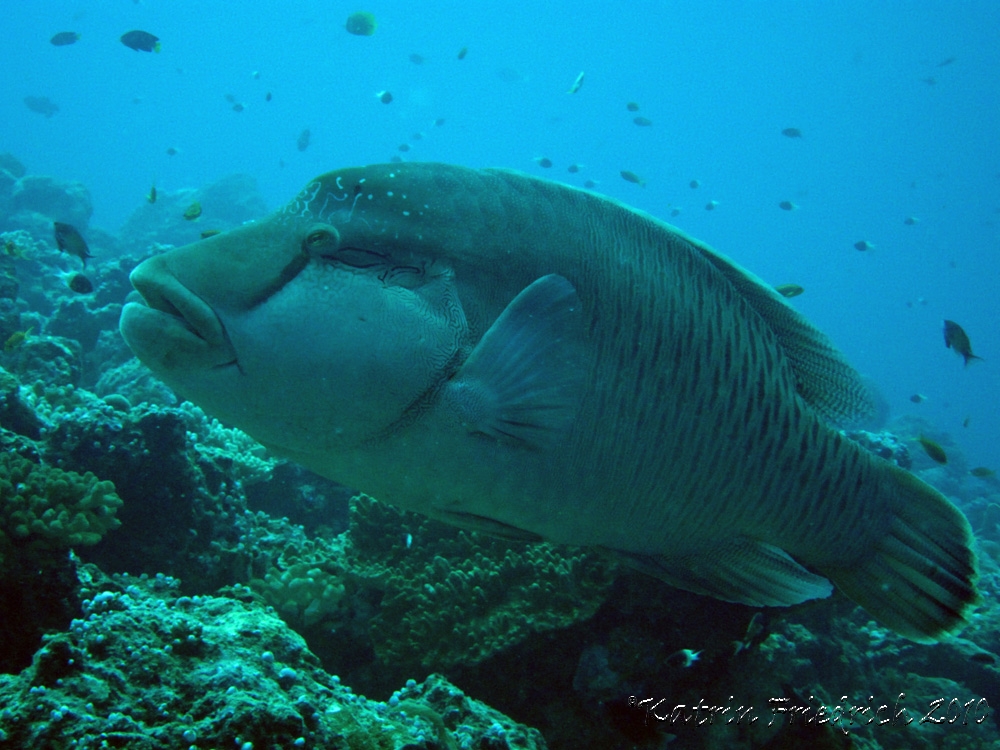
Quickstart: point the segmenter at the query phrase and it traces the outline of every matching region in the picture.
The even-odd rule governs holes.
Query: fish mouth
[[[120,329],[124,338],[138,358],[153,368],[171,371],[213,369],[238,364],[235,350],[228,336],[224,325],[210,305],[180,282],[175,276],[156,264],[155,258],[138,266],[129,277],[136,291],[129,293],[122,311]]]

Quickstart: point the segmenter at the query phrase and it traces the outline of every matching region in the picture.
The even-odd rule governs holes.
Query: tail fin
[[[895,516],[887,532],[875,544],[868,560],[851,568],[822,571],[848,596],[867,610],[881,623],[911,640],[927,643],[935,642],[964,625],[979,599],[975,586],[978,575],[976,556],[972,548],[973,536],[969,523],[961,511],[940,493],[910,473],[894,466],[886,466],[892,475],[889,479],[896,488],[897,495],[893,504]]]

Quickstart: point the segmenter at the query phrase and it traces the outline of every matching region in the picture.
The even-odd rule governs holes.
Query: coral
[[[863,430],[853,430],[845,433],[847,437],[884,459],[891,461],[904,469],[909,469],[912,465],[912,459],[906,444],[893,434],[889,432],[871,432]]]
[[[30,667],[17,675],[0,676],[0,745],[16,747],[72,747],[89,750],[106,747],[163,748],[339,748],[343,750],[399,750],[403,748],[465,748],[543,750],[546,746],[539,733],[470,698],[441,677],[433,676],[420,685],[411,679],[386,703],[362,697],[322,670],[302,640],[277,618],[246,597],[178,596],[177,581],[161,574],[154,577],[115,576],[109,579],[90,565],[77,571],[82,583],[82,613],[65,631],[49,635]]]
[[[92,473],[79,474],[37,464],[16,454],[0,454],[0,548],[36,545],[58,549],[97,544],[106,532],[121,525],[114,515],[122,503],[111,482],[98,480]]]
[[[93,211],[92,199],[86,187],[82,183],[63,181],[53,177],[36,175],[25,175],[19,179],[13,189],[11,197],[11,209],[15,212],[31,212],[42,215],[51,220],[66,222],[71,224],[81,231],[85,229]]]
[[[371,632],[376,652],[383,663],[436,669],[475,664],[535,633],[566,627],[591,617],[605,598],[612,582],[614,567],[597,554],[548,544],[514,543],[454,529],[414,514],[400,511],[362,495],[353,500],[347,553],[350,573],[384,592],[380,610],[372,623]]]
[[[80,344],[75,340],[51,336],[31,334],[27,337],[21,345],[8,355],[9,367],[23,382],[41,383],[58,386],[78,385],[82,372],[82,354]]]
[[[200,189],[187,188],[171,192],[160,190],[156,204],[143,204],[134,211],[121,230],[121,242],[129,250],[147,253],[149,248],[187,244],[198,240],[202,231],[206,229],[228,230],[267,214],[267,208],[259,194],[256,181],[253,177],[236,174]],[[183,213],[195,200],[203,206],[203,213],[196,222],[183,219]]]
[[[262,578],[251,579],[250,584],[295,630],[307,630],[327,620],[337,618],[341,613],[345,589],[345,572],[338,560],[337,550],[321,540],[309,540],[301,545],[288,547]],[[296,561],[288,563],[286,556]]]
[[[15,178],[21,178],[26,174],[27,170],[23,163],[12,154],[8,152],[2,152],[0,155],[0,169],[5,170]]]

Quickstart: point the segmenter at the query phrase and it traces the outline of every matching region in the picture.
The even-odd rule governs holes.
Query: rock
[[[0,155],[0,170],[4,170],[11,174],[16,179],[24,177],[27,172],[26,167],[18,159],[8,152],[2,152]]]
[[[228,230],[267,214],[268,210],[258,191],[256,180],[250,176],[237,174],[222,179],[202,189],[189,188],[173,191],[160,190],[156,204],[144,203],[133,212],[119,233],[122,249],[144,252],[153,244],[178,246],[197,241],[204,230]],[[196,201],[202,205],[203,214],[196,220],[190,221],[183,218],[184,211]]]
[[[35,175],[27,175],[16,181],[11,198],[11,210],[15,212],[24,211],[32,211],[43,215],[54,221],[67,222],[82,232],[85,229],[93,212],[93,207],[90,193],[82,183],[60,180],[54,177]]]

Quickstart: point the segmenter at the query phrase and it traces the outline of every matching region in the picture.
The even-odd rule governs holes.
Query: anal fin
[[[827,597],[833,592],[833,586],[827,579],[808,571],[777,546],[744,537],[724,541],[698,553],[674,557],[659,555],[645,555],[613,550],[626,564],[682,589],[727,601],[756,606],[789,606],[813,599]]]

